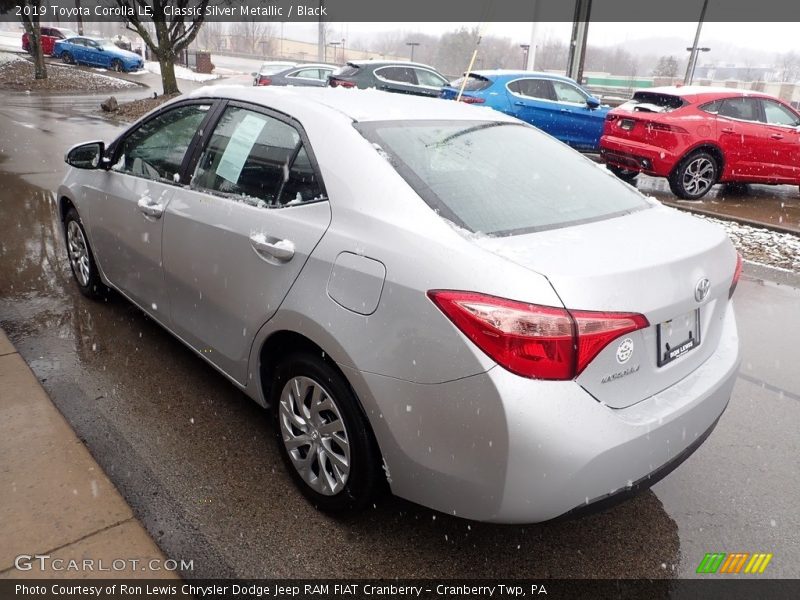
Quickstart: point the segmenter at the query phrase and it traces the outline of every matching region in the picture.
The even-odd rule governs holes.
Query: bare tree
[[[223,23],[216,21],[206,21],[201,28],[197,36],[197,42],[202,49],[212,51],[218,51],[223,47],[222,40],[224,33]]]
[[[674,56],[670,55],[671,56],[663,56],[659,58],[658,62],[652,72],[653,76],[658,77],[676,77],[678,73],[678,61]]]
[[[129,29],[138,33],[159,61],[164,94],[179,93],[179,89],[176,81],[174,65],[176,59],[185,48],[195,39],[205,19],[205,10],[210,0],[116,0],[117,4],[126,10],[125,20]],[[144,13],[145,7],[150,7],[156,36],[152,35],[150,29],[139,19],[139,12]],[[196,8],[189,20],[182,15],[189,6]],[[168,17],[165,10],[168,5],[173,8]]]
[[[780,73],[781,82],[796,82],[800,77],[800,56],[793,51],[791,51],[780,55],[777,66]]]
[[[42,13],[42,4],[41,0],[0,0],[0,12],[5,13],[14,9],[18,6],[20,10],[20,14],[23,26],[28,36],[29,49],[34,61],[34,77],[38,80],[42,80],[47,79],[47,71],[41,43],[40,16]]]
[[[271,54],[275,36],[274,28],[272,23],[259,20],[257,17],[251,17],[246,20],[240,21],[233,24],[231,31],[237,50],[253,54],[257,54],[262,56]]]

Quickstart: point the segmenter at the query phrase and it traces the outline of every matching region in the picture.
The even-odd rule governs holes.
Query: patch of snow
[[[216,74],[205,74],[197,73],[187,68],[177,65],[174,66],[175,75],[177,79],[199,82],[203,82],[218,79],[221,77]],[[160,74],[160,63],[153,61],[145,62],[145,70],[151,73]]]

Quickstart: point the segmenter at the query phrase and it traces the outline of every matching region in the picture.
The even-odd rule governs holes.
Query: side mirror
[[[105,146],[103,141],[94,141],[75,146],[68,150],[65,156],[65,162],[73,167],[83,169],[95,169],[105,167],[105,161],[104,156]]]
[[[600,100],[594,97],[589,97],[586,101],[587,107],[590,109],[594,109],[598,108],[601,104]]]

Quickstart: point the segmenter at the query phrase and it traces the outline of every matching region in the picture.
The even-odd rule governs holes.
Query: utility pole
[[[575,0],[575,9],[569,54],[568,65],[566,75],[580,84],[583,76],[583,70],[590,17],[592,0]]]
[[[324,0],[319,0],[320,14],[318,25],[318,31],[317,58],[318,62],[325,62],[326,56],[326,50],[325,29],[322,15],[324,6]]]
[[[693,78],[699,51],[708,51],[708,49],[702,49],[698,47],[701,32],[709,0],[704,0],[697,27],[693,45],[687,50],[690,50],[690,55],[684,80],[684,85],[690,85]]]
[[[533,20],[531,26],[531,35],[529,43],[529,48],[527,53],[525,69],[529,71],[533,71],[535,67],[534,65],[538,40],[539,14],[539,0],[532,0],[533,4]]]
[[[413,62],[414,60],[414,53],[415,47],[419,46],[421,44],[418,42],[406,42],[406,45],[411,47],[410,54],[410,61]]]
[[[525,70],[528,62],[528,58],[531,46],[528,44],[520,44],[520,48],[522,49],[522,69]]]

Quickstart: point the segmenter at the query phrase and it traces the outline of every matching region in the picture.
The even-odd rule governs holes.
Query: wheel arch
[[[717,162],[718,172],[718,182],[722,181],[725,165],[725,157],[721,148],[715,143],[707,141],[704,141],[688,149],[683,155],[675,164],[669,175],[673,175],[684,161],[688,157],[697,152],[706,152],[713,156]]]

